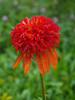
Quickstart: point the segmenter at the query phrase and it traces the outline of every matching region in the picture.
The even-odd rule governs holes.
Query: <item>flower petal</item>
[[[38,67],[41,74],[43,75],[44,73],[43,65],[41,59],[40,55],[37,53],[36,54],[36,58]]]
[[[56,69],[56,65],[55,58],[51,50],[49,49],[47,49],[47,54],[51,64],[52,65],[54,69]]]
[[[55,58],[56,65],[58,63],[58,59],[57,54],[55,50],[55,48],[50,48],[50,49],[52,52]]]
[[[43,53],[45,53],[47,64],[47,69],[49,72],[50,68],[49,59],[47,55],[46,51]]]
[[[61,56],[55,51],[55,47],[51,47],[48,49],[52,50],[54,57],[55,55],[56,61],[56,65],[58,62],[58,55],[61,60]]]
[[[23,56],[21,52],[15,61],[13,65],[13,69],[17,67],[17,66],[21,60]]]
[[[61,59],[61,57],[56,51],[57,56]]]
[[[49,63],[48,58],[45,52],[45,51],[41,53],[41,58],[43,66],[45,72],[47,72],[47,69],[49,72]]]
[[[28,71],[30,67],[31,60],[31,56],[27,57],[26,55],[24,66],[24,73],[26,74]]]

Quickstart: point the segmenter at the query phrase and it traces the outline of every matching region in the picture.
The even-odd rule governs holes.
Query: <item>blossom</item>
[[[45,12],[46,10],[46,8],[42,7],[41,10],[41,12]]]
[[[20,23],[18,23],[13,29],[12,27],[11,37],[10,35],[11,39],[11,42],[14,47],[16,52],[19,51],[20,53],[16,60],[15,61],[13,65],[13,69],[14,67],[15,69],[21,60],[22,59],[23,59],[23,63],[24,73],[26,74],[28,71],[30,67],[31,62],[31,58],[33,58],[33,55],[36,54],[36,59],[35,57],[38,67],[38,68],[41,74],[43,75],[45,71],[46,72],[49,71],[50,68],[49,61],[55,70],[56,69],[56,65],[58,62],[58,56],[60,57],[55,50],[55,47],[58,46],[59,46],[60,41],[59,36],[61,35],[57,33],[59,33],[59,26],[54,23],[54,21],[49,18],[45,17],[42,15],[38,16],[32,16],[32,18],[30,19],[27,17],[20,21]]]
[[[70,19],[74,19],[74,15],[72,13],[70,16]]]
[[[18,1],[14,1],[13,4],[15,6],[19,5],[18,4]]]
[[[5,21],[9,20],[7,19],[9,18],[5,15],[1,17],[3,18],[2,19]]]
[[[55,23],[58,22],[58,18],[56,17],[54,17],[54,21]]]

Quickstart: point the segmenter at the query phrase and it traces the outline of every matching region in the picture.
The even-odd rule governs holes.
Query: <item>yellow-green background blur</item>
[[[17,67],[17,68],[13,70],[12,67],[13,64],[15,60],[18,55],[18,53],[15,53],[15,48],[14,50],[12,44],[11,46],[10,37],[11,27],[14,27],[19,21],[25,17],[29,17],[30,18],[33,16],[38,15],[42,15],[46,16],[51,17],[52,20],[60,26],[60,30],[61,38],[60,36],[61,41],[60,42],[60,46],[55,50],[61,55],[62,59],[59,59],[59,63],[57,65],[57,70],[54,70],[51,65],[50,70],[50,71],[44,74],[45,85],[46,89],[46,94],[47,100],[75,100],[75,93],[74,95],[75,89],[75,78],[74,80],[75,72],[74,74],[75,66],[75,0],[0,0],[0,100],[42,100],[42,93],[40,79],[40,75],[36,63],[32,60],[31,66],[29,72],[25,76],[22,66],[22,60],[20,63]]]

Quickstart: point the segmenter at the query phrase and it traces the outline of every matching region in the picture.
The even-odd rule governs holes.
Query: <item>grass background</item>
[[[10,37],[9,36],[11,31],[11,27],[15,26],[19,21],[20,18],[20,20],[27,16],[27,17],[31,18],[33,16],[38,15],[42,15],[50,17],[60,26],[60,30],[61,38],[60,45],[57,49],[56,47],[57,52],[61,55],[62,59],[59,59],[59,62],[57,66],[57,70],[53,70],[52,66],[51,68],[50,66],[50,71],[44,74],[44,78],[46,87],[46,92],[47,100],[75,100],[75,76],[75,0],[0,0],[0,100],[42,100],[42,92],[41,88],[40,77],[38,69],[36,63],[32,60],[31,66],[29,71],[26,76],[25,74],[24,74],[22,66],[22,61],[14,71],[12,68],[12,66],[15,60],[18,55],[13,48],[10,41]],[[7,18],[5,21],[2,16],[6,16]]]

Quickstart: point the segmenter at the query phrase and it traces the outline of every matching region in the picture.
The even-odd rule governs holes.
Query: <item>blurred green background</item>
[[[42,93],[40,79],[40,75],[36,63],[32,60],[31,66],[29,72],[25,76],[22,66],[22,60],[20,63],[17,68],[13,70],[12,67],[13,64],[18,54],[19,53],[15,53],[15,51],[12,46],[10,41],[10,37],[11,27],[13,27],[19,22],[19,18],[20,20],[27,16],[27,17],[31,18],[33,16],[38,15],[42,15],[50,17],[55,20],[53,21],[56,23],[60,26],[60,31],[61,37],[60,46],[55,50],[61,55],[62,59],[59,59],[59,62],[57,66],[57,70],[55,70],[51,67],[50,66],[50,71],[44,74],[44,78],[46,87],[46,94],[47,100],[75,100],[75,93],[74,95],[75,89],[75,78],[74,80],[75,72],[74,74],[75,66],[75,0],[0,0],[0,100],[42,100]]]

